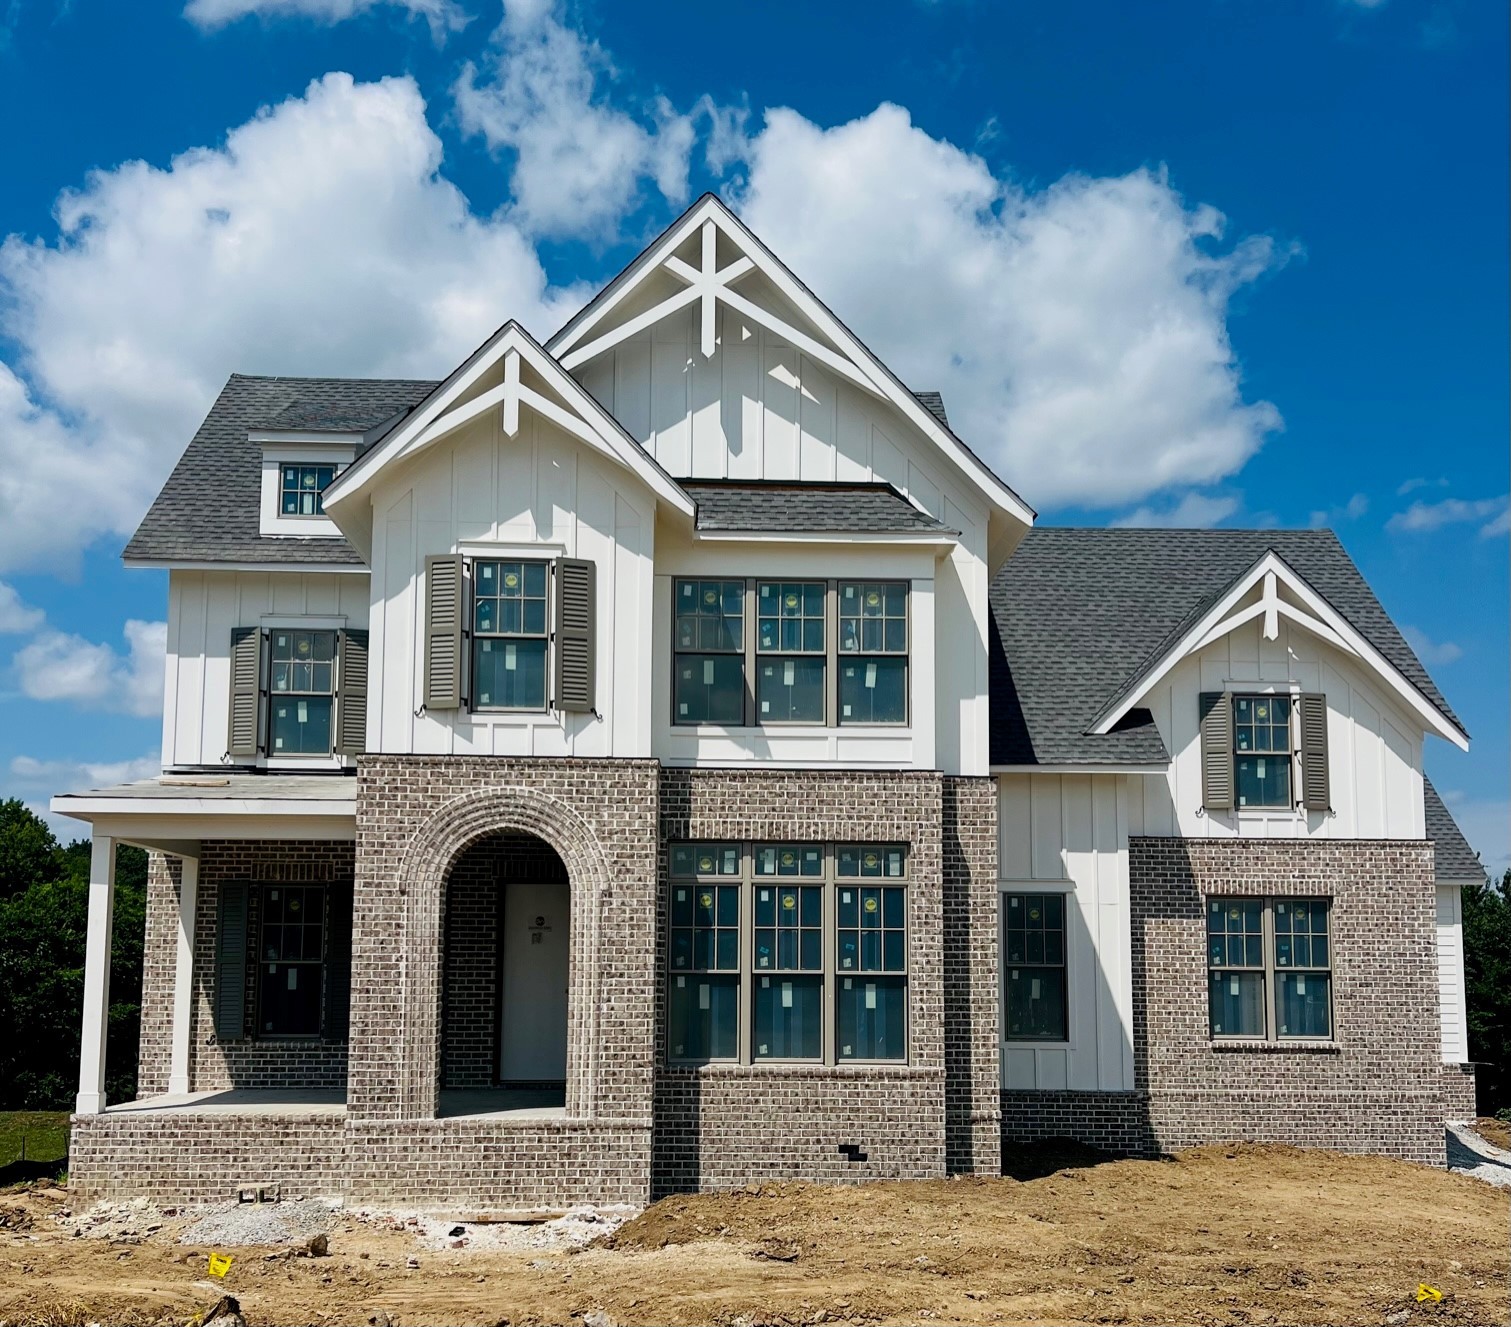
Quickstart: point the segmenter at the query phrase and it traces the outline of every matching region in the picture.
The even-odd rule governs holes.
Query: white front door
[[[504,886],[500,1079],[504,1082],[564,1081],[566,1076],[566,1046],[568,1013],[569,887],[564,883],[537,884],[511,883]]]

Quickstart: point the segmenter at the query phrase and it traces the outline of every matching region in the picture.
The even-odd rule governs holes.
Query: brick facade
[[[1150,1134],[1161,1149],[1169,1150],[1216,1138],[1259,1139],[1387,1154],[1443,1165],[1444,1149],[1432,846],[1424,842],[1133,838],[1129,848],[1132,913],[1133,1035],[1136,1089],[1148,1093]],[[1333,1038],[1330,1044],[1280,1044],[1258,1047],[1213,1042],[1208,1031],[1205,900],[1210,896],[1329,897],[1333,963]]]
[[[1477,1116],[1476,1084],[1475,1067],[1471,1064],[1456,1064],[1444,1063],[1441,1067],[1441,1082],[1443,1095],[1445,1119],[1456,1121],[1470,1120]]]

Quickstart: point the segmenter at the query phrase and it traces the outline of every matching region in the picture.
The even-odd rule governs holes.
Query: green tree
[[[1482,1114],[1511,1113],[1511,870],[1498,881],[1467,887],[1462,891],[1465,976],[1470,1058],[1478,1063],[1477,1078],[1478,1108]]]
[[[65,1109],[71,1105],[76,1084],[88,908],[89,843],[77,841],[62,849],[43,821],[18,801],[0,803],[0,1109]],[[138,1053],[147,854],[123,845],[118,851],[112,949],[111,1000],[107,1048],[107,1094],[116,1101],[134,1096]]]

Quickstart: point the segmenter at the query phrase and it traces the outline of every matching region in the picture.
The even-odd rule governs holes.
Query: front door
[[[569,914],[569,886],[565,883],[530,884],[512,883],[505,885],[503,903],[502,992],[500,1078],[503,1082],[561,1082],[565,1080],[568,1006]]]

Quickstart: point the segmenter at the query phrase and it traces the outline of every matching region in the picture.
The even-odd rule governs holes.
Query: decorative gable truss
[[[385,468],[416,456],[491,411],[497,411],[505,436],[518,435],[522,408],[532,410],[581,442],[637,476],[656,498],[691,521],[695,511],[691,498],[553,358],[518,323],[511,321],[501,328],[425,399],[385,438],[334,479],[324,494],[325,509],[365,556],[370,554],[370,513],[359,500]]]
[[[566,369],[579,371],[602,354],[692,306],[697,306],[698,348],[705,361],[719,355],[717,310],[721,307],[747,324],[760,326],[871,398],[890,404],[952,464],[985,499],[990,509],[1009,517],[1019,531],[1033,522],[1036,514],[917,399],[909,389],[805,287],[717,197],[707,193],[548,342],[549,349]]]
[[[1376,675],[1409,711],[1420,717],[1425,730],[1441,736],[1466,751],[1469,737],[1272,549],[1236,580],[1219,599],[1133,679],[1095,721],[1091,731],[1099,735],[1108,734],[1181,661],[1251,621],[1261,619],[1263,638],[1277,640],[1280,617],[1320,638]]]

